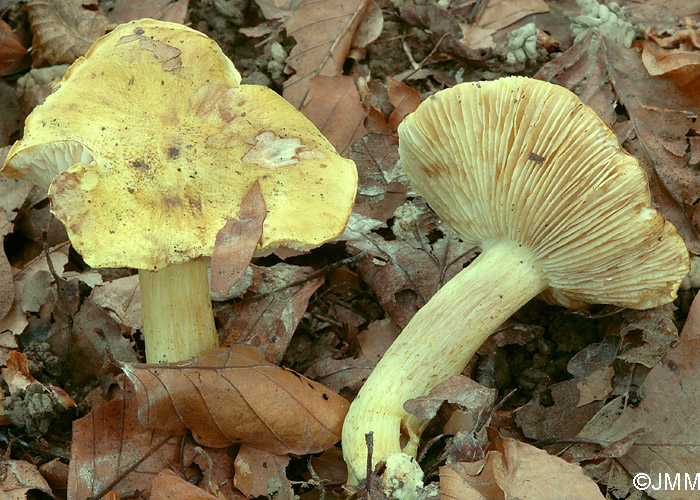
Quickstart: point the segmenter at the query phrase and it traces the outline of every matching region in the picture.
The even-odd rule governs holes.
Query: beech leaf
[[[351,46],[354,34],[362,18],[369,0],[303,0],[295,13],[285,24],[288,35],[297,41],[286,62],[297,71],[284,84],[283,96],[293,105],[298,108],[304,103],[309,92],[310,80],[317,75],[334,76],[342,73],[342,68]]]
[[[262,234],[264,221],[266,216],[266,207],[259,183],[257,179],[251,188],[241,201],[239,219],[230,218],[221,230],[217,233],[216,240],[211,259],[211,291],[217,295],[227,295],[231,289],[244,275],[252,258]]]
[[[319,452],[331,446],[340,439],[342,423],[348,407],[347,401],[324,386],[290,370],[267,363],[258,349],[248,345],[236,345],[228,349],[215,350],[186,362],[160,365],[122,364],[122,369],[134,384],[139,404],[139,419],[143,426],[176,432],[189,429],[198,443],[210,447],[224,447],[240,443],[281,455],[288,453],[303,454]]]
[[[122,496],[130,495],[136,490],[148,490],[153,476],[173,463],[180,463],[180,437],[172,437],[172,433],[162,429],[149,429],[139,425],[136,402],[132,385],[126,382],[122,397],[95,408],[86,416],[73,422],[73,438],[71,446],[71,460],[69,466],[68,489],[68,499],[101,498],[113,489]]]

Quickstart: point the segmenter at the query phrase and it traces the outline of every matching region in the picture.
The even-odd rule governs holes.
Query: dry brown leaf
[[[19,390],[26,390],[29,385],[36,381],[30,371],[28,359],[26,355],[17,351],[12,351],[6,367],[2,369],[2,376],[6,383],[11,394]]]
[[[408,180],[399,164],[398,148],[389,134],[370,134],[354,143],[349,157],[355,162],[358,172],[358,192],[353,212],[377,220],[386,222],[392,217],[396,208],[406,201],[409,184]]]
[[[339,486],[347,482],[347,467],[343,459],[341,448],[337,447],[327,449],[319,456],[311,457],[310,464],[318,478],[326,485],[331,486]]]
[[[249,289],[250,294],[270,294],[258,298],[223,304],[216,307],[216,316],[222,327],[218,330],[223,337],[221,343],[222,347],[244,344],[254,345],[263,351],[265,359],[270,363],[277,364],[282,360],[294,332],[307,308],[310,297],[324,282],[323,276],[314,276],[315,270],[310,267],[295,266],[282,263],[268,268],[251,265],[252,273],[252,284]]]
[[[150,500],[169,500],[173,499],[182,500],[218,500],[218,497],[211,494],[203,489],[176,475],[172,470],[166,469],[157,474],[153,479],[151,483],[150,496]]]
[[[623,337],[621,344],[621,352],[617,357],[629,363],[638,363],[650,368],[656,366],[661,359],[678,341],[678,333],[674,320],[674,312],[676,308],[671,303],[663,306],[643,311],[628,310],[623,312],[623,324],[619,332]]]
[[[443,403],[449,403],[479,415],[494,404],[497,390],[492,388],[487,388],[463,375],[455,375],[434,387],[428,395],[412,399],[404,403],[404,409],[424,421],[428,421],[435,417]]]
[[[477,16],[474,22],[475,25],[482,28],[497,30],[507,27],[529,15],[533,14],[549,12],[549,6],[542,0],[490,0],[482,11]]]
[[[631,476],[640,473],[649,474],[653,485],[658,485],[660,473],[662,483],[666,472],[673,478],[679,473],[683,484],[683,473],[689,473],[692,480],[700,464],[700,421],[697,417],[700,413],[700,355],[700,340],[682,340],[649,373],[640,391],[643,397],[637,407],[627,407],[609,429],[598,434],[584,437],[611,444],[621,441],[633,433],[639,433],[634,444],[625,455],[617,459]],[[686,500],[700,498],[697,492],[652,488],[647,490],[650,496],[658,500]]]
[[[128,331],[140,329],[142,325],[139,278],[137,274],[116,279],[95,286],[90,297],[95,303],[101,307],[114,319]]]
[[[286,61],[296,72],[284,84],[283,96],[295,107],[300,108],[305,102],[310,90],[310,80],[316,76],[335,76],[341,74],[343,65],[349,52],[354,34],[368,4],[368,0],[303,0],[294,14],[285,24],[288,36],[293,37],[297,42]]]
[[[0,83],[0,107],[3,111],[0,117],[0,148],[8,145],[12,135],[19,131],[20,125],[20,110],[18,98],[15,89],[2,80]]]
[[[69,470],[68,464],[61,461],[61,459],[56,458],[40,466],[39,469],[42,475],[47,481],[53,490],[67,490],[67,485]]]
[[[384,353],[398,336],[400,331],[389,319],[374,321],[362,332],[358,335],[359,349],[359,354],[357,358],[336,359],[330,358],[323,359],[314,364],[306,373],[308,377],[318,380],[334,390],[339,392],[346,388],[354,392],[358,391]]]
[[[73,422],[73,437],[71,447],[71,460],[69,466],[68,499],[100,498],[112,489],[120,495],[127,496],[138,490],[147,491],[154,475],[173,464],[179,463],[181,438],[161,429],[148,429],[141,426],[137,417],[137,402],[130,383],[125,382],[124,392],[121,397],[94,409],[86,416]]]
[[[421,102],[420,94],[415,90],[400,82],[390,77],[386,77],[390,87],[388,91],[390,102],[395,107],[389,118],[389,124],[394,132],[396,131],[399,125],[405,116],[413,112]]]
[[[650,39],[639,42],[643,49],[642,54],[642,61],[650,75],[669,77],[679,86],[690,92],[697,91],[700,84],[700,36],[700,27],[695,25],[687,17],[684,29],[653,27],[647,30],[646,36]]]
[[[255,3],[259,6],[264,17],[268,20],[278,19],[285,20],[291,16],[299,6],[301,0],[255,0]]]
[[[0,73],[14,64],[28,52],[23,45],[19,37],[13,32],[11,28],[4,20],[0,19]]]
[[[300,110],[305,116],[311,120],[326,137],[341,155],[346,155],[355,141],[367,134],[364,124],[364,120],[367,115],[361,102],[360,97],[352,77],[341,75],[333,76],[317,76],[310,79],[308,92],[308,96]]]
[[[153,365],[123,364],[122,369],[135,385],[139,404],[139,419],[145,426],[172,431],[190,430],[199,444],[212,447],[225,447],[237,443],[242,443],[277,454],[295,453],[302,454],[317,452],[329,447],[339,440],[342,422],[348,407],[347,401],[322,385],[287,369],[264,362],[261,351],[251,346],[237,345],[227,349],[215,350],[184,363]]]
[[[48,497],[53,498],[51,489],[46,481],[40,473],[36,465],[22,460],[3,459],[0,463],[0,495],[3,499],[12,500],[19,500],[29,498],[28,495],[32,490],[38,490]],[[32,495],[38,495],[35,491]]]
[[[0,253],[0,320],[6,316],[10,310],[13,304],[15,291],[13,281],[13,273],[12,268],[3,249]],[[12,230],[12,225],[7,218],[4,209],[0,208],[0,241],[3,241],[5,236]]]
[[[700,113],[700,99],[695,95],[684,94],[669,80],[649,78],[640,56],[635,50],[616,45],[596,33],[590,33],[560,57],[542,67],[535,77],[561,85],[573,90],[612,126],[618,118],[614,110],[617,101],[624,106],[630,118],[633,137],[626,141],[626,146],[637,158],[649,177],[655,204],[664,217],[675,225],[692,253],[700,253],[700,241],[697,228],[692,222],[700,195],[700,180],[694,170],[688,166],[688,154],[696,126],[691,117]]]
[[[365,281],[376,293],[382,306],[394,322],[403,328],[413,316],[441,286],[454,276],[474,255],[474,249],[460,241],[451,229],[443,225],[423,200],[411,200],[396,209],[392,230],[396,239],[388,240],[374,231],[385,225],[381,222],[358,214],[352,214],[345,232],[340,239],[347,242],[349,251],[353,254],[364,252],[368,255],[357,264]],[[428,242],[428,235],[435,239]]]
[[[613,364],[618,349],[616,345],[605,343],[592,344],[585,348],[574,356],[567,365],[567,371],[573,375],[580,395],[576,406],[580,407],[592,402],[606,400],[612,391],[612,379],[615,373]]]
[[[213,293],[219,295],[227,295],[243,276],[248,267],[262,235],[264,221],[266,217],[266,207],[259,182],[257,179],[241,201],[239,219],[230,218],[224,226],[217,234],[214,248],[211,257],[211,277],[210,288]]]
[[[513,439],[502,437],[494,430],[488,434],[492,442],[492,449],[483,460],[473,463],[457,463],[440,468],[440,489],[441,497],[459,500],[504,500],[508,499],[535,500],[556,499],[579,500],[605,500],[596,483],[586,476],[578,465],[571,464],[562,459],[548,454],[544,451]]]
[[[374,0],[369,0],[369,2],[362,19],[353,37],[351,45],[353,49],[364,49],[371,43],[378,39],[382,32],[384,26],[382,9],[377,4]]]
[[[582,396],[577,386],[578,380],[569,380],[552,385],[550,389],[554,404],[550,406],[541,405],[539,395],[535,396],[532,400],[518,410],[516,414],[516,422],[526,437],[537,440],[552,438],[570,438],[576,436],[581,429],[596,415],[603,405],[602,401],[595,401],[579,407]]]
[[[65,63],[71,63],[80,56],[84,55],[96,39],[111,30],[113,26],[101,12],[93,10],[81,0],[32,0],[27,7],[33,36],[32,54],[34,67],[50,66]]]
[[[291,485],[286,475],[286,468],[290,460],[288,456],[281,456],[243,445],[236,458],[235,465],[236,472],[234,478],[234,486],[249,498],[256,497],[265,497],[277,500],[294,500],[295,496]]]
[[[111,4],[107,14],[108,19],[115,24],[125,23],[130,21],[144,18],[148,18],[177,23],[184,24],[186,19],[189,0],[150,0],[147,2],[139,2],[131,0],[117,0]]]

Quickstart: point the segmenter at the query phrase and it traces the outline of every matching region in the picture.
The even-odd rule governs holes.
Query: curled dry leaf
[[[483,10],[476,16],[474,24],[479,27],[497,30],[507,27],[524,18],[533,14],[549,12],[549,7],[544,0],[491,0]]]
[[[0,72],[1,72],[13,65],[16,61],[28,52],[17,35],[13,32],[11,28],[4,20],[0,19]]]
[[[181,438],[161,429],[148,429],[140,425],[137,416],[137,404],[131,383],[125,382],[122,396],[94,409],[86,416],[73,422],[73,428],[68,483],[68,499],[102,498],[108,491],[113,490],[123,497],[129,495],[138,490],[145,491],[149,489],[154,475],[173,464],[179,463]]]
[[[263,225],[266,215],[266,207],[259,181],[257,179],[241,201],[239,219],[229,218],[223,228],[217,233],[215,245],[211,257],[211,277],[210,284],[211,292],[217,295],[223,296],[227,295],[243,276],[246,271],[260,240],[263,230]]]
[[[208,492],[203,489],[176,475],[172,470],[166,469],[157,474],[153,479],[151,483],[150,500],[168,500],[172,499],[185,500],[217,500],[217,497]]]
[[[364,126],[364,120],[367,115],[361,102],[353,77],[341,75],[333,76],[316,76],[310,80],[309,85],[308,96],[300,111],[316,125],[341,155],[346,156],[350,148],[356,140],[366,135],[367,131]]]
[[[122,369],[135,385],[139,404],[139,419],[144,426],[172,431],[183,431],[188,428],[201,445],[213,447],[225,447],[237,443],[242,443],[280,455],[288,453],[304,454],[322,451],[339,440],[343,420],[348,408],[347,401],[327,388],[290,370],[265,362],[260,351],[252,346],[237,345],[230,348],[212,351],[190,361],[172,364],[153,365],[123,364]]]
[[[494,430],[490,430],[489,435],[492,442],[492,448],[484,459],[471,463],[454,463],[440,468],[440,492],[442,497],[458,500],[469,500],[481,498],[492,500],[503,500],[517,498],[523,500],[558,499],[577,500],[603,500],[604,498],[595,482],[586,476],[578,465],[571,464],[542,450],[510,438],[503,438]]]
[[[413,112],[421,102],[421,96],[417,91],[402,83],[388,76],[389,90],[388,90],[390,102],[395,107],[389,119],[389,124],[394,132],[396,131],[399,125],[405,116]]]
[[[303,0],[292,17],[284,24],[289,36],[297,41],[286,62],[297,72],[284,83],[283,97],[298,109],[305,102],[309,91],[311,78],[319,75],[332,76],[341,74],[343,65],[351,47],[353,36],[363,16],[369,0]]]
[[[96,39],[111,30],[113,26],[109,21],[100,11],[88,8],[82,0],[32,0],[27,7],[33,36],[33,46],[32,50],[34,67],[50,66],[65,63],[71,63],[80,56],[84,55]]]

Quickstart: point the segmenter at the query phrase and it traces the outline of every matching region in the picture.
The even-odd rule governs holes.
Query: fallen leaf
[[[113,23],[120,24],[139,19],[148,18],[177,23],[184,24],[186,19],[189,0],[151,0],[147,2],[135,2],[131,0],[117,0],[111,4],[107,14],[108,19]]]
[[[0,320],[6,316],[10,310],[14,301],[15,290],[13,282],[13,271],[3,248],[0,252]],[[12,225],[7,218],[4,209],[0,208],[0,241],[4,241],[4,237],[12,230]]]
[[[390,77],[386,77],[389,84],[389,97],[391,104],[395,107],[389,118],[389,124],[394,131],[396,131],[403,118],[414,111],[422,101],[420,95],[417,91],[398,81]]]
[[[264,17],[269,20],[280,19],[285,20],[291,16],[296,10],[302,0],[255,0],[255,3],[259,6]]]
[[[368,4],[363,17],[354,34],[351,46],[354,49],[364,49],[371,43],[378,39],[382,32],[384,26],[382,9],[377,4],[374,0],[369,0]]]
[[[32,53],[34,67],[50,66],[65,63],[71,63],[80,56],[84,55],[96,39],[111,30],[113,26],[102,13],[85,7],[83,0],[32,0],[27,7],[28,13],[33,35]]]
[[[386,239],[375,231],[384,223],[356,214],[352,214],[345,232],[339,239],[347,242],[348,248],[353,255],[365,252],[368,256],[358,262],[362,277],[376,293],[382,306],[394,322],[403,328],[413,316],[441,286],[458,273],[475,254],[474,248],[461,242],[452,230],[442,223],[422,200],[411,200],[396,209],[392,230],[396,239]]]
[[[100,498],[112,489],[122,497],[132,495],[136,490],[148,491],[154,475],[171,465],[179,463],[180,459],[181,438],[165,430],[144,428],[139,422],[137,416],[137,402],[130,383],[125,382],[122,396],[92,410],[88,415],[73,422],[73,437],[71,447],[71,460],[69,465],[68,498],[78,499],[91,498]]]
[[[398,148],[389,134],[369,134],[354,143],[351,150],[350,157],[355,163],[358,171],[358,191],[353,212],[374,219],[385,222],[393,216],[395,210],[406,201],[409,186],[409,182],[399,162]]]
[[[579,400],[576,405],[578,408],[594,401],[605,401],[612,392],[612,379],[615,374],[613,363],[616,357],[618,346],[608,343],[590,344],[576,355],[567,363],[567,371],[573,375],[580,395]]]
[[[536,440],[555,438],[562,439],[574,437],[603,406],[603,402],[595,401],[579,407],[582,396],[577,386],[577,380],[569,380],[554,384],[550,388],[554,404],[550,406],[541,405],[539,394],[516,412],[516,422],[526,437]]]
[[[368,4],[368,0],[303,0],[292,17],[285,24],[287,34],[297,42],[286,61],[296,72],[284,84],[283,97],[298,109],[306,101],[310,88],[310,80],[316,76],[333,76],[342,74],[342,68],[350,48],[354,34]]]
[[[685,27],[681,29],[674,27],[652,27],[646,30],[646,37],[650,40],[645,40],[638,42],[642,47],[642,60],[650,75],[669,77],[679,86],[690,92],[696,91],[700,78],[700,28],[692,23],[690,18],[686,18]]]
[[[286,469],[289,462],[289,457],[276,455],[269,452],[256,449],[243,445],[236,458],[235,464],[236,472],[234,478],[234,486],[249,498],[256,497],[265,497],[277,500],[294,500],[295,496],[291,484],[287,478]]]
[[[674,312],[676,308],[671,303],[660,307],[641,311],[627,310],[622,313],[623,323],[619,333],[623,336],[621,344],[621,352],[617,357],[629,363],[638,363],[650,368],[656,366],[661,359],[678,341],[678,333],[675,323]]]
[[[527,16],[532,14],[549,12],[549,6],[542,0],[490,0],[485,8],[478,13],[474,21],[475,25],[481,28],[497,30],[504,28],[511,25]]]
[[[11,28],[4,20],[0,19],[0,73],[14,64],[27,53],[27,49],[23,45],[20,38],[13,32]]]
[[[401,331],[388,319],[374,321],[362,332],[358,335],[359,349],[358,357],[341,359],[326,358],[318,361],[306,371],[305,375],[319,381],[338,392],[346,388],[353,392],[357,392],[388,348],[398,336]]]
[[[227,349],[216,350],[184,363],[152,365],[123,364],[122,369],[135,385],[139,406],[139,418],[144,426],[179,432],[189,429],[200,444],[212,447],[223,447],[241,443],[277,454],[295,453],[303,454],[321,451],[339,441],[342,423],[348,406],[347,401],[323,386],[292,371],[265,362],[260,351],[251,346],[237,345]]]
[[[12,500],[19,500],[33,497],[38,494],[34,490],[38,490],[48,497],[53,498],[51,489],[46,481],[40,473],[36,465],[22,460],[3,459],[0,463],[0,492],[3,499]]]
[[[223,228],[217,233],[215,245],[211,257],[211,279],[210,286],[212,293],[225,296],[243,276],[246,271],[260,240],[266,215],[266,207],[259,181],[257,180],[242,199],[240,207],[239,219],[229,218]]]
[[[36,381],[30,371],[28,358],[24,354],[17,351],[12,351],[6,367],[2,369],[2,376],[6,383],[11,394],[21,390],[26,390],[29,385]]]
[[[209,493],[203,489],[178,476],[171,469],[166,469],[157,474],[153,479],[151,483],[150,496],[150,500],[168,500],[172,499],[183,500],[217,500],[217,497]]]
[[[53,490],[61,490],[66,491],[69,471],[69,465],[61,461],[61,459],[56,458],[40,466],[39,469],[42,475],[46,480],[52,489]]]
[[[343,459],[342,450],[338,447],[332,447],[321,453],[321,455],[311,457],[310,464],[317,477],[327,485],[332,486],[338,486],[347,483],[347,467]]]
[[[586,438],[612,444],[621,441],[631,434],[639,432],[635,443],[626,454],[617,459],[631,476],[641,473],[649,475],[654,486],[663,481],[666,473],[672,478],[679,474],[683,483],[683,473],[690,473],[691,481],[699,465],[698,456],[700,452],[700,421],[697,417],[700,412],[700,400],[697,396],[700,392],[700,339],[680,341],[649,373],[640,390],[642,398],[637,407],[628,406],[608,429],[595,435],[586,434]],[[659,500],[670,500],[698,498],[698,494],[661,488],[651,488],[646,491],[653,498]]]
[[[490,434],[492,446],[485,459],[472,463],[458,463],[440,467],[440,489],[441,497],[459,500],[475,500],[479,499],[500,500],[514,499],[531,500],[547,499],[590,500],[605,499],[595,482],[586,476],[578,465],[571,464],[542,450],[510,438],[502,438],[494,429]]]
[[[332,76],[316,76],[310,79],[307,99],[299,110],[316,125],[341,155],[347,155],[350,148],[356,140],[366,135],[367,131],[364,126],[364,120],[367,115],[361,102],[353,77],[340,75]]]
[[[93,302],[104,309],[109,315],[121,325],[126,326],[128,330],[134,331],[142,327],[140,292],[139,279],[137,274],[116,279],[95,286],[90,297]]]
[[[449,403],[478,415],[493,405],[496,397],[496,389],[487,388],[463,375],[455,375],[434,387],[428,395],[412,399],[404,403],[404,409],[424,421],[429,421],[436,416],[443,403]]]
[[[270,363],[277,364],[282,360],[294,332],[307,308],[310,297],[324,282],[323,276],[313,276],[316,271],[312,268],[281,263],[268,268],[251,265],[253,277],[249,292],[253,297],[232,303],[222,304],[216,307],[215,315],[222,325],[219,331],[223,338],[221,342],[222,347],[232,346],[236,344],[254,345],[263,351],[265,359]],[[255,299],[255,295],[265,295]]]

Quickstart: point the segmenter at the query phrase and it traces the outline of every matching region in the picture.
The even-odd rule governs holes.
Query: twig
[[[447,33],[444,33],[437,42],[432,49],[428,55],[416,66],[415,61],[411,58],[412,65],[414,66],[414,70],[406,75],[402,77],[400,81],[406,80],[420,70],[432,56],[436,51],[440,45],[447,35]],[[404,44],[404,50],[408,50],[406,46]]]

